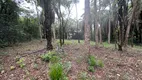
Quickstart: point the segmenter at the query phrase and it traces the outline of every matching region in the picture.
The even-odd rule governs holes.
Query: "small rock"
[[[120,74],[117,74],[117,76],[120,76]]]
[[[1,74],[4,74],[6,72],[3,70],[2,69]]]

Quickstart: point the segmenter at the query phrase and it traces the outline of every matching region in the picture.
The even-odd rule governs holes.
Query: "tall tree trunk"
[[[142,43],[142,29],[140,29],[140,32],[139,43]]]
[[[61,11],[61,2],[60,1],[62,0],[59,0],[59,7],[58,5],[59,9],[59,12],[60,16],[59,14],[60,24],[59,28],[60,40],[60,46],[64,45],[63,44],[63,40],[64,42],[63,37],[63,25],[64,21],[63,23],[63,17]]]
[[[95,16],[94,20],[95,32],[95,37],[96,47],[98,47],[98,41],[99,43],[98,36],[98,23],[97,19],[98,21],[97,12],[97,5],[95,4],[97,4],[96,0],[94,0],[94,12]]]
[[[101,11],[101,4],[100,0],[99,1],[99,8],[98,19],[99,23],[100,21],[99,26],[99,30],[98,28],[99,36],[99,41],[101,45],[102,43],[102,35],[101,26],[102,28],[101,23],[101,19],[100,18],[101,14],[100,9]]]
[[[62,34],[63,38],[63,45],[65,43],[65,39],[64,41],[65,37],[65,25],[63,25],[63,34],[62,32],[63,36]]]
[[[110,17],[109,15],[109,20],[108,33],[108,43],[110,44],[111,32],[111,22]]]
[[[99,40],[100,44],[102,44],[102,34],[101,25],[99,28],[99,32],[100,40],[99,38],[100,42]]]
[[[128,43],[129,34],[131,26],[131,24],[134,18],[135,13],[137,6],[138,0],[133,0],[134,4],[135,4],[132,9],[132,13],[129,20],[126,32],[125,37],[125,42],[124,43],[126,47]]]
[[[45,16],[44,27],[46,28],[46,32],[47,46],[47,50],[52,50],[53,49],[52,42],[52,33],[51,26],[54,21],[55,16],[54,13],[51,8],[51,0],[46,1],[46,0],[44,2],[44,10],[45,14],[43,15]]]
[[[89,49],[90,43],[90,26],[89,22],[90,18],[89,20],[90,16],[89,18],[90,14],[90,0],[85,0],[85,28],[84,26],[85,30],[85,35],[84,33],[85,39],[85,44],[87,48],[88,49]]]
[[[123,41],[122,42],[123,37],[122,39],[123,32],[122,28],[123,30],[123,14],[122,10],[123,12],[122,0],[118,0],[118,5],[119,9],[118,10],[118,14],[119,26],[120,26],[118,34],[119,34],[118,45],[118,50],[121,51],[122,51],[122,45],[123,47],[122,43]]]
[[[61,25],[62,27],[61,22],[60,20],[59,32],[59,34],[60,46],[62,46],[62,28]]]
[[[91,40],[93,40],[93,36],[92,25],[90,26],[91,36]]]
[[[53,32],[53,38],[55,42],[56,39],[56,30],[54,25]]]

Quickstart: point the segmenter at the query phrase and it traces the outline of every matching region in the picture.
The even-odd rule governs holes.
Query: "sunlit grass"
[[[65,45],[76,44],[84,44],[84,40],[80,40],[80,43],[78,43],[78,40],[65,40]],[[59,45],[60,43],[59,39],[57,39],[55,43]],[[90,42],[91,45],[95,45],[95,42],[91,41]]]
[[[80,44],[84,44],[84,40],[80,40],[80,43],[78,43],[78,40],[65,40],[65,45],[71,45],[71,44],[75,45]],[[114,43],[110,43],[110,44],[107,42],[103,42],[102,44],[104,48],[115,48],[115,44]],[[134,45],[134,49],[142,50],[142,46],[140,46]],[[90,45],[93,46],[95,45],[95,42],[94,41],[90,41]],[[58,38],[56,41],[56,45],[57,43],[59,46],[60,42]]]
[[[133,48],[133,49],[142,51],[142,46],[138,45],[134,45]]]
[[[115,47],[115,44],[110,43],[110,44],[106,42],[103,42],[103,46],[106,48],[111,48]]]

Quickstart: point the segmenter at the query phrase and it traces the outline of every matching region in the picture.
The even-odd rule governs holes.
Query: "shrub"
[[[90,72],[95,72],[94,66],[89,66],[88,69]]]
[[[50,68],[49,75],[51,80],[63,80],[64,76],[63,65],[60,63],[54,63],[56,64],[52,64],[52,66]]]
[[[50,60],[51,56],[49,54],[45,54],[41,56],[41,59],[44,61],[48,62]]]
[[[92,66],[96,66],[97,64],[96,65],[96,60],[94,56],[90,55],[88,61],[89,65]]]
[[[48,53],[41,55],[41,59],[44,61],[49,62],[52,57],[56,54],[54,51],[49,51]]]
[[[100,60],[97,61],[97,66],[102,68],[103,66],[104,68],[104,63]]]

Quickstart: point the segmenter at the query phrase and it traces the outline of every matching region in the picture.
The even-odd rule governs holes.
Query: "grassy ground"
[[[78,45],[77,40],[65,40],[65,44],[63,48],[64,50],[63,54],[58,54],[60,55],[64,55],[60,58],[62,59],[61,61],[62,63],[67,62],[71,62],[71,67],[67,76],[70,80],[142,80],[142,48],[140,47],[129,48],[127,51],[120,52],[114,49],[115,44],[109,44],[105,42],[103,44],[104,47],[96,48],[94,46],[95,42],[91,42],[90,55],[92,55],[98,60],[104,61],[103,62],[105,67],[101,68],[95,68],[95,72],[89,72],[88,69],[89,65],[88,64],[88,52],[83,45],[84,41],[83,41],[79,44]],[[19,44],[17,46],[4,48],[5,49],[0,49],[0,80],[49,80],[49,63],[41,60],[40,56],[47,53],[45,49],[46,43],[46,41],[38,41],[36,40],[31,42]],[[58,44],[59,44],[59,40],[57,40],[54,45],[56,51],[60,52],[61,51],[56,49]],[[16,62],[18,57],[19,58],[23,59],[20,64]],[[20,67],[20,65],[23,65],[24,63],[24,67]]]

